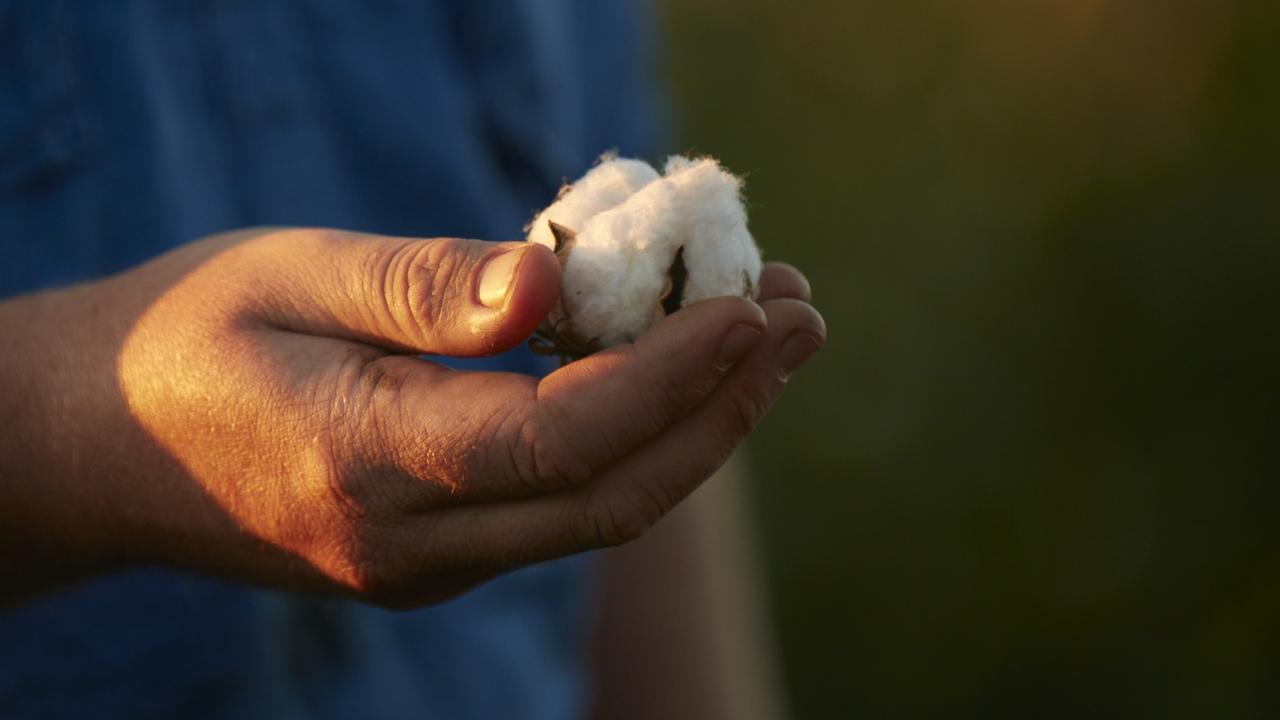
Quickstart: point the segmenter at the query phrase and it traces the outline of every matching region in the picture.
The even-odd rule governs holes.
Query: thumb
[[[331,230],[298,229],[271,233],[256,240],[261,246],[253,249],[263,292],[253,293],[261,300],[254,309],[260,317],[282,329],[315,335],[354,340],[399,351],[470,357],[494,354],[509,349],[529,337],[549,311],[560,291],[560,265],[552,253],[538,244],[521,242],[501,243],[456,239],[407,239]]]

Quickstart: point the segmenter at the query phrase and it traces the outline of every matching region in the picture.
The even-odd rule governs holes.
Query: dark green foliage
[[[687,149],[713,154],[746,178],[752,228],[769,258],[790,260],[809,273],[832,340],[813,365],[803,370],[749,449],[783,659],[798,717],[1273,717],[1280,713],[1280,417],[1276,388],[1280,359],[1280,2],[1130,2],[1099,0],[944,2],[674,2],[667,2],[669,74]]]

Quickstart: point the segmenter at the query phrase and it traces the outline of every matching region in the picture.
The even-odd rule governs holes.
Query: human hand
[[[662,320],[634,344],[617,346],[566,366],[542,379],[509,373],[456,371],[422,360],[417,353],[473,357],[499,352],[524,341],[545,315],[559,291],[559,266],[552,253],[534,244],[392,238],[327,230],[244,231],[195,242],[117,277],[0,305],[0,328],[25,328],[0,360],[0,383],[25,386],[12,405],[20,430],[0,445],[0,476],[14,521],[5,544],[20,536],[47,550],[46,557],[93,557],[101,568],[134,563],[160,563],[283,588],[339,593],[390,606],[412,606],[447,598],[508,569],[636,538],[713,472],[766,414],[792,372],[826,339],[822,319],[808,304],[807,283],[794,269],[771,264],[762,277],[762,299],[718,298],[693,305]]]

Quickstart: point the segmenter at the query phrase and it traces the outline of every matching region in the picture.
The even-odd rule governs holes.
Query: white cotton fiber
[[[677,155],[668,160],[665,170],[665,181],[673,186],[682,204],[680,214],[686,239],[684,257],[689,273],[689,281],[682,305],[718,296],[729,295],[754,296],[761,268],[760,252],[747,228],[746,214],[740,198],[741,180],[722,169],[713,159],[690,160]]]
[[[560,226],[563,239],[558,251],[564,270],[561,299],[540,332],[547,344],[541,350],[574,357],[637,337],[669,311],[708,298],[729,295],[754,297],[761,267],[760,253],[748,230],[740,195],[741,181],[709,158],[694,159],[671,156],[661,176],[643,161],[606,156],[582,178],[562,191],[556,201],[533,220],[527,239],[557,250],[558,243],[551,224]]]
[[[554,249],[554,241],[547,222],[548,218],[568,228],[581,229],[588,219],[621,203],[650,182],[659,178],[659,174],[645,161],[619,158],[606,155],[601,161],[573,185],[565,185],[554,203],[540,214],[531,225],[528,239]],[[554,215],[547,214],[554,210]]]

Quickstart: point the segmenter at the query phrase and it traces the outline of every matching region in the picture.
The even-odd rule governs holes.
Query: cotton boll
[[[754,297],[761,269],[760,253],[747,228],[746,214],[740,198],[741,180],[721,168],[715,160],[708,158],[695,160],[673,155],[666,164],[664,182],[673,186],[681,204],[680,213],[685,250],[683,255],[688,271],[688,281],[681,306],[714,297],[729,295]]]
[[[528,239],[555,250],[555,241],[549,229],[548,218],[565,227],[580,230],[590,218],[620,204],[647,184],[659,178],[657,171],[644,161],[605,155],[589,172],[571,186],[565,186],[554,203],[539,214],[528,227]]]
[[[659,302],[672,263],[681,240],[679,206],[672,187],[661,180],[645,186],[620,205],[591,218],[577,235],[576,240],[564,263],[562,302],[577,334],[593,346],[604,347],[634,339],[663,315]]]
[[[663,177],[642,161],[606,157],[586,175],[568,188],[531,223],[528,240],[556,249],[564,270],[561,298],[539,332],[543,343],[533,343],[536,350],[568,357],[580,356],[614,344],[633,340],[660,318],[686,304],[723,295],[754,296],[761,267],[759,252],[746,226],[746,215],[740,199],[741,180],[722,169],[712,158],[690,159],[677,156],[668,159]]]

